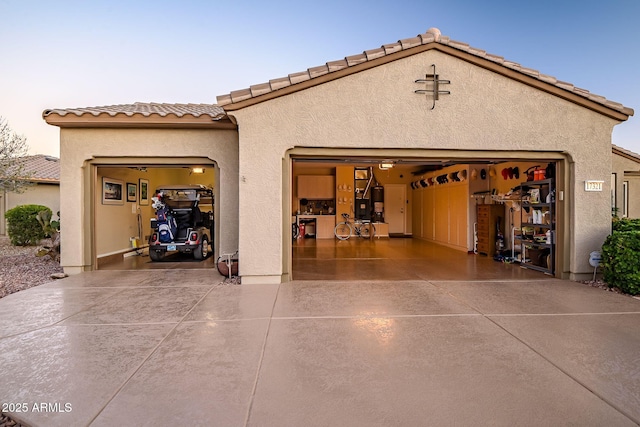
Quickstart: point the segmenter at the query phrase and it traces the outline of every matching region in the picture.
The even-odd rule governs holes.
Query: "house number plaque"
[[[585,180],[585,191],[590,192],[602,192],[603,190],[603,185],[604,181],[589,180]]]

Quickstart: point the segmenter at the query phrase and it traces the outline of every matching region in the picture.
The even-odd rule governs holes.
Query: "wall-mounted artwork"
[[[146,179],[139,179],[139,204],[142,205],[148,205],[149,203],[149,181]]]
[[[137,184],[135,183],[127,183],[127,202],[136,202],[137,200]]]
[[[102,182],[102,204],[109,205],[120,205],[124,204],[123,197],[123,182],[119,180],[103,177]]]

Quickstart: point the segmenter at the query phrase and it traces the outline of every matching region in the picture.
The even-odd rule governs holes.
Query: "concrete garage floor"
[[[199,261],[195,260],[191,254],[187,254],[176,252],[170,253],[161,261],[155,262],[151,260],[148,254],[148,248],[142,248],[138,254],[132,254],[129,256],[100,263],[99,270],[147,270],[154,269],[158,270],[175,269],[215,269],[215,258],[211,252],[206,259]]]
[[[409,280],[405,281],[296,281],[279,285],[225,285],[209,270],[92,271],[0,298],[0,404],[26,404],[27,411],[11,414],[34,426],[125,426],[186,425],[247,426],[540,425],[620,426],[640,424],[640,300],[557,279],[490,281]],[[35,412],[43,402],[48,411]]]
[[[409,238],[384,238],[371,240],[355,238],[344,241],[333,239],[319,240],[307,238],[294,240],[293,247],[292,271],[294,280],[508,280],[531,279],[536,280],[551,277],[539,272],[522,268],[518,265],[496,262],[489,256],[469,254],[440,245],[422,240]],[[161,262],[152,262],[145,249],[140,256],[131,256],[100,266],[100,270],[143,270],[198,269],[215,269],[215,259],[212,255],[202,261],[196,261],[188,254],[173,253]]]
[[[538,279],[551,277],[540,272],[522,268],[518,265],[496,262],[490,256],[470,254],[434,243],[412,238],[400,238],[362,239],[353,237],[345,241],[334,239],[297,239],[293,244],[293,279],[298,280],[493,280]]]

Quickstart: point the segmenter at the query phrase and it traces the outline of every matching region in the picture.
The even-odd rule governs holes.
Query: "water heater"
[[[373,206],[373,216],[372,220],[375,222],[384,222],[384,186],[373,186],[371,194],[371,198]]]

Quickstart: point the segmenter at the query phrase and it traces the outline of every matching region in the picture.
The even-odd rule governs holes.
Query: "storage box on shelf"
[[[549,179],[534,181],[528,181],[521,184],[522,188],[528,188],[527,192],[523,191],[522,201],[520,234],[515,236],[515,240],[521,244],[521,266],[553,275],[555,271],[555,230],[556,216],[554,179]]]

